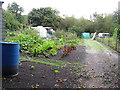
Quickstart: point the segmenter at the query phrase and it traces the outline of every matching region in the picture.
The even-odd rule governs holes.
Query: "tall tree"
[[[118,17],[119,19],[120,17],[120,13],[119,15],[118,11],[119,10],[113,12],[113,18],[114,26],[117,27],[118,26],[118,22],[120,22],[120,19],[118,21]]]
[[[115,29],[114,24],[113,15],[111,14],[109,14],[105,16],[104,19],[104,25],[105,25],[104,29],[106,32],[113,33],[114,27]]]
[[[66,17],[62,19],[61,19],[60,23],[62,27],[62,29],[66,30],[67,32],[69,28],[75,26],[77,23],[77,19],[73,16],[70,17]]]
[[[16,2],[11,3],[13,4],[8,4],[8,8],[7,6],[8,11],[9,11],[13,14],[15,15],[15,19],[19,21],[19,22],[23,24],[24,20],[24,17],[20,14],[25,10],[23,8],[19,6]]]
[[[53,9],[49,7],[45,7],[47,8],[33,9],[28,15],[28,19],[30,24],[32,24],[32,26],[40,26],[38,25],[47,26],[58,27],[59,26],[60,18],[61,20],[60,16],[58,16],[59,11],[58,13],[58,11]]]
[[[22,13],[24,11],[22,7],[21,7],[15,2],[11,3],[13,4],[8,4],[8,8],[7,6],[8,10],[10,10],[10,12],[16,15],[18,15]]]
[[[103,28],[105,27],[104,23],[104,19],[103,14],[97,14],[97,15],[94,20],[95,26],[95,30],[98,32],[104,32],[105,29]]]

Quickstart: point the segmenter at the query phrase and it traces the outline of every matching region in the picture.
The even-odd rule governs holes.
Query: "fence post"
[[[0,41],[4,41],[5,37],[5,32],[6,34],[5,28],[4,19],[3,18],[2,5],[4,2],[0,1]]]
[[[2,8],[2,4],[5,2],[0,1],[0,41],[3,41],[3,17]],[[2,76],[2,45],[0,43],[0,90],[2,90],[2,78],[1,80]]]

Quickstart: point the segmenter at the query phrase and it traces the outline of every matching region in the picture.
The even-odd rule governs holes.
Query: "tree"
[[[113,33],[113,31],[115,27],[114,26],[113,15],[111,14],[109,14],[105,16],[104,19],[104,23],[105,27],[104,28],[106,32]]]
[[[28,15],[29,24],[32,24],[32,26],[39,26],[40,25],[45,26],[58,27],[59,26],[60,18],[61,20],[60,16],[58,16],[59,11],[58,13],[58,11],[53,9],[49,7],[45,7],[47,8],[33,9]]]
[[[120,19],[119,20],[117,19],[120,18],[120,17],[120,13],[119,15],[118,11],[114,11],[113,14],[113,18],[114,26],[117,27],[118,26],[118,22],[120,23]]]
[[[83,28],[75,26],[73,26],[69,28],[69,31],[72,32],[76,32],[78,37],[81,37],[83,32],[84,32]]]
[[[98,14],[95,19],[94,21],[95,23],[95,30],[98,32],[104,32],[105,31],[104,26],[105,28],[104,21],[103,14]]]
[[[14,16],[16,20],[17,20],[21,23],[23,24],[24,20],[24,17],[20,14],[25,10],[23,8],[19,6],[16,2],[11,3],[13,4],[8,4],[8,8],[7,6],[8,11],[11,11],[9,12],[15,15],[16,16]]]
[[[115,26],[116,28],[116,24],[117,18],[116,20],[116,15],[110,14],[100,14],[94,13],[93,15],[94,19],[93,22],[95,26],[94,28],[96,30],[94,31],[101,32],[113,33]]]
[[[67,32],[69,28],[74,26],[79,27],[80,27],[84,30],[82,31],[89,32],[94,32],[94,28],[95,26],[93,22],[89,20],[84,18],[85,17],[82,17],[78,19],[77,19],[73,16],[69,17],[65,17],[64,19],[61,19],[61,23],[60,21],[62,28],[62,29],[66,30]]]
[[[10,12],[16,15],[16,16],[20,14],[20,16],[23,11],[24,11],[22,7],[21,7],[15,2],[11,3],[13,4],[8,4],[8,7],[7,7]]]
[[[6,28],[7,29],[11,31],[19,30],[21,28],[21,24],[15,19],[14,20],[14,15],[12,14],[8,11],[3,10],[4,18],[4,20]]]
[[[89,20],[84,18],[85,17],[82,17],[78,19],[78,25],[76,25],[82,27],[85,32],[94,32],[94,23],[93,22]]]
[[[67,32],[69,28],[75,26],[75,23],[77,23],[77,19],[73,16],[69,17],[65,17],[65,19],[61,19],[60,23],[62,27],[62,29],[66,30]]]

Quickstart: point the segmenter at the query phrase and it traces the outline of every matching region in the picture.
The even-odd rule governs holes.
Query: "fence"
[[[101,42],[106,45],[120,53],[120,41],[119,40],[115,40],[112,38],[96,38],[97,41]]]

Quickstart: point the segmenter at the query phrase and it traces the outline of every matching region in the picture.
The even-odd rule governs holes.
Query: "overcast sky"
[[[103,13],[111,13],[116,10],[117,10],[118,6],[118,1],[120,1],[120,0],[1,0],[4,1],[3,8],[6,9],[9,2],[10,3],[15,2],[19,5],[24,8],[24,13],[22,14],[28,14],[32,9],[33,8],[47,7],[51,7],[58,10],[59,11],[61,16],[64,15],[70,16],[74,15],[77,18],[82,17],[82,16],[86,18],[90,18],[88,17],[94,13],[94,12]]]

